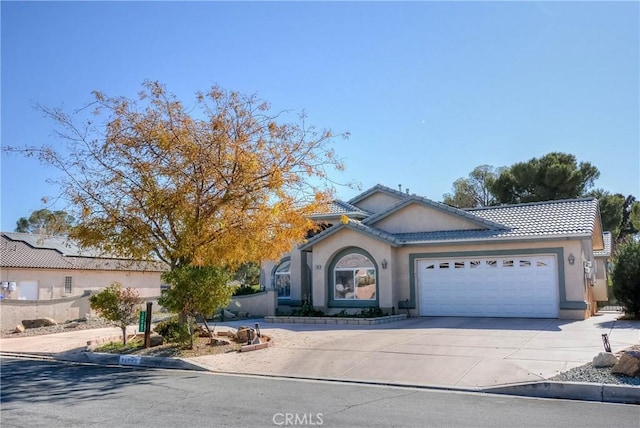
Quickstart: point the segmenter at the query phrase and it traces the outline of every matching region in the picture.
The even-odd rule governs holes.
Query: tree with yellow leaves
[[[246,95],[213,86],[209,91],[196,93],[195,107],[188,109],[160,83],[147,80],[137,98],[112,97],[94,91],[94,101],[87,107],[92,109],[93,117],[81,121],[59,109],[40,108],[59,125],[58,135],[67,144],[5,149],[34,156],[64,172],[60,183],[63,193],[77,210],[78,225],[71,229],[70,235],[82,244],[136,259],[152,258],[165,262],[171,270],[181,266],[237,266],[243,262],[277,258],[305,237],[306,232],[314,227],[307,215],[322,209],[332,196],[332,182],[328,174],[332,170],[343,170],[343,165],[330,147],[336,138],[349,136],[307,126],[304,117],[294,123],[282,123],[283,113],[271,113],[269,104],[252,95]]]

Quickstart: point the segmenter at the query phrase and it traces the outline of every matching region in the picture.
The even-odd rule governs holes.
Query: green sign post
[[[138,331],[141,332],[145,332],[146,330],[146,311],[140,311],[139,316],[139,322]]]

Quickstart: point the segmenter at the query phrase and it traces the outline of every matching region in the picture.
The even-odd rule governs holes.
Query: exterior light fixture
[[[386,269],[388,264],[388,263],[386,259],[383,259],[381,263],[383,269]]]
[[[573,265],[575,262],[575,258],[573,254],[571,253],[568,257],[568,261],[570,265]]]

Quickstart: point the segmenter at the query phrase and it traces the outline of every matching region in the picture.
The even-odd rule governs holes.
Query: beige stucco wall
[[[31,281],[38,281],[38,300],[49,300],[81,295],[86,291],[96,291],[104,288],[117,281],[125,287],[131,287],[138,290],[141,297],[151,297],[159,295],[162,282],[160,272],[139,272],[84,270],[40,269],[26,269],[4,268],[0,271],[0,281],[15,281],[18,285],[17,289],[11,293],[5,292],[5,299],[17,300],[25,296],[20,296],[20,282]],[[65,294],[65,276],[72,276],[72,291],[70,295]]]
[[[558,266],[564,266],[564,289],[565,301],[575,304],[588,303],[592,309],[561,309],[559,313],[561,318],[581,319],[593,312],[594,303],[590,285],[588,288],[581,259],[591,256],[584,250],[590,247],[590,240],[551,240],[547,241],[509,242],[485,244],[454,244],[434,246],[401,247],[395,248],[382,241],[348,229],[345,229],[328,237],[313,247],[314,266],[320,266],[320,269],[313,268],[313,302],[316,307],[326,309],[328,300],[329,264],[338,252],[349,247],[362,248],[372,255],[378,267],[379,295],[379,306],[386,309],[393,307],[399,309],[399,302],[410,298],[410,255],[422,254],[480,252],[489,250],[515,254],[520,250],[531,251],[539,248],[543,254],[545,248],[562,249],[562,260],[557,260]],[[566,261],[570,253],[575,256],[575,262],[572,266]],[[388,269],[381,269],[381,263],[384,258],[388,261]],[[418,315],[418,309],[412,310],[412,315]],[[416,288],[415,293],[415,302],[419,301]]]
[[[364,199],[360,201],[355,204],[358,208],[374,213],[379,212],[398,203],[401,199],[398,197],[390,195],[386,193],[381,192],[377,192]]]
[[[378,301],[379,307],[389,309],[394,305],[394,288],[393,284],[394,270],[392,260],[393,256],[391,249],[387,243],[383,242],[348,229],[345,229],[325,239],[313,247],[314,270],[312,270],[313,296],[314,306],[326,311],[329,297],[329,264],[338,252],[352,246],[356,246],[365,250],[372,256],[374,262],[377,266],[378,280]],[[388,263],[387,269],[382,269],[382,262],[385,258]]]
[[[379,221],[374,224],[376,227],[391,233],[428,232],[432,231],[453,230],[467,230],[480,229],[479,225],[461,217],[455,216],[437,209],[416,203],[413,203],[393,213],[393,215]]]
[[[277,302],[277,290],[267,290],[263,292],[250,295],[232,297],[232,300],[227,307],[228,310],[236,312],[246,312],[253,316],[273,316],[276,314]]]

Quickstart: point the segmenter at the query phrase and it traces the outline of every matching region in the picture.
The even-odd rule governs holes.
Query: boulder
[[[25,327],[21,324],[18,324],[15,329],[14,332],[15,333],[21,333],[25,331]]]
[[[612,369],[612,373],[616,374],[620,374],[632,377],[640,376],[640,352],[636,351],[627,351],[622,354],[618,362]]]
[[[597,368],[611,367],[618,363],[618,358],[614,354],[607,352],[600,352],[597,356],[593,358],[592,365]]]
[[[162,336],[156,333],[152,333],[151,335],[150,333],[150,347],[154,347],[163,345],[164,341]]]
[[[242,326],[238,328],[238,329],[235,336],[237,341],[246,343],[248,340],[250,330],[252,333],[252,337],[256,336],[254,329],[250,327],[244,326]]]
[[[56,321],[51,318],[50,318],[44,317],[46,318],[41,318],[29,320],[22,320],[22,324],[26,329],[53,326],[57,326],[58,324]]]

